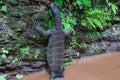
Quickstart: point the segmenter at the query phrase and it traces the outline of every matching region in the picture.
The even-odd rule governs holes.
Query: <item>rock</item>
[[[28,15],[30,16],[31,14],[31,16],[37,13],[41,13],[41,12],[45,11],[46,7],[41,5],[39,6],[24,6],[23,9],[23,13],[24,11],[25,15],[29,16]]]
[[[47,38],[41,36],[38,32],[33,29],[31,28],[33,27],[27,27],[23,33],[23,35],[25,38],[33,40],[37,42],[38,43],[46,43],[48,41],[46,40]]]
[[[7,73],[7,76],[14,76],[18,73],[16,72],[11,72]]]
[[[21,68],[23,66],[30,66],[30,63],[28,62],[21,61],[20,64]]]
[[[16,33],[22,32],[26,27],[27,23],[24,22],[24,21],[18,20],[20,21],[12,21],[14,22],[9,21],[8,23],[13,32]],[[14,38],[16,39],[15,33],[14,35],[15,37]]]
[[[29,3],[29,0],[21,0],[21,2],[25,3]]]
[[[5,59],[1,58],[0,59],[1,64],[0,65],[2,65],[4,60]]]
[[[7,80],[19,80],[15,77],[12,77]]]
[[[0,18],[3,16],[1,12],[0,14]]]
[[[39,69],[34,69],[34,72],[36,72],[48,69],[50,67],[47,65],[44,66],[46,67],[37,68]]]
[[[7,73],[7,78],[6,76],[7,80],[9,80],[14,76],[16,76],[17,72],[12,71],[12,72]]]
[[[8,58],[7,57],[4,61],[5,64],[10,64],[11,62],[12,61]]]
[[[24,11],[25,15],[29,16],[28,15],[30,16],[31,14],[31,16],[35,14],[36,13],[38,12],[34,10],[36,10],[36,6],[32,7],[34,6],[26,6],[24,7],[23,8],[23,13]]]
[[[34,70],[32,68],[28,67],[24,67],[20,70],[23,72],[27,72],[25,73],[30,72],[34,72]]]
[[[46,64],[47,63],[38,61],[36,62],[31,66],[33,69],[37,69],[43,67],[45,67]]]
[[[64,62],[70,62],[71,61],[70,58],[66,57],[68,58],[64,58]]]
[[[71,49],[67,49],[66,48],[65,53],[66,56],[79,57],[80,55],[80,53],[75,50]]]
[[[4,66],[0,66],[0,72],[4,72],[6,68]]]
[[[34,18],[38,20],[44,20],[44,21],[48,19],[49,18],[48,11],[43,11],[43,12],[35,14],[36,15],[33,15]]]
[[[11,71],[16,69],[16,67],[18,66],[13,63],[6,65],[6,70],[7,70]]]
[[[38,2],[41,0],[34,0]]]
[[[120,51],[120,44],[116,47],[116,51]]]
[[[29,27],[28,29],[28,26],[25,30],[25,33],[24,31],[23,36],[29,39],[39,38],[38,39],[40,38],[37,36],[41,36],[39,34],[38,35],[36,31],[31,28],[33,27]]]
[[[86,50],[85,54],[86,52],[86,56],[90,56],[98,54],[105,52],[105,51],[107,48],[106,44],[102,43],[92,43],[90,48],[87,50]]]
[[[5,73],[0,72],[0,75],[3,75]]]
[[[4,59],[0,58],[1,65],[5,65],[11,63],[11,60],[8,58]]]
[[[17,0],[8,0],[8,3],[12,5],[12,6],[17,5],[18,5],[18,4]]]
[[[25,15],[23,11],[23,10],[18,7],[13,7],[15,8],[11,8],[9,12],[9,15],[12,17],[20,18],[24,16]]]
[[[119,24],[117,28],[112,27],[112,31],[109,29],[103,32],[102,31],[103,40],[114,42],[119,42],[120,40],[120,34],[119,29],[120,31]]]

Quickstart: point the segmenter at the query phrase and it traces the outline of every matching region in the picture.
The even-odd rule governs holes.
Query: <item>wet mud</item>
[[[72,64],[68,66],[65,67],[65,71],[64,73],[65,77],[61,80],[120,80],[120,52],[112,52],[114,53],[109,53],[95,56],[91,57],[78,60],[76,64]],[[48,75],[47,71],[43,70],[45,71],[43,71],[29,75],[25,76],[24,77],[22,80],[49,80],[49,73]]]

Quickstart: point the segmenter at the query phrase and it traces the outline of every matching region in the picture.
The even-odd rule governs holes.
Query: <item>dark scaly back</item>
[[[60,13],[59,9],[53,4],[50,4],[50,9],[52,10],[53,18],[54,25],[52,31],[49,41],[47,51],[48,51],[47,56],[48,65],[49,65],[51,71],[56,73],[60,73],[58,72],[61,71],[61,65],[63,61],[64,57],[64,35],[62,26],[61,22]]]

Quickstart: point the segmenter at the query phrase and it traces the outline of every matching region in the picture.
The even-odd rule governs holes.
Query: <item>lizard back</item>
[[[48,46],[47,49],[48,53],[47,54],[47,59],[49,67],[51,71],[56,71],[61,69],[61,64],[63,63],[64,57],[64,48],[65,50],[64,45],[64,34],[61,22],[60,13],[59,9],[53,4],[51,4],[50,7],[52,11],[53,17],[53,19],[54,25],[52,30],[51,33],[49,40]]]
[[[62,63],[64,59],[64,35],[62,31],[58,31],[56,32],[60,34],[54,34],[50,36],[52,37],[50,37],[48,46],[47,51],[48,51],[47,56],[47,60],[51,71],[56,71],[54,70],[60,69]]]

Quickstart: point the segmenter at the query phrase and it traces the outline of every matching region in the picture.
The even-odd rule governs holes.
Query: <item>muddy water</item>
[[[65,77],[64,76],[63,80],[120,80],[120,52],[115,52],[113,53],[107,54],[103,54],[101,55],[88,58],[79,60],[78,59],[77,64],[73,64],[66,67],[66,69],[64,73]],[[49,76],[47,72],[47,71],[44,70],[44,71],[32,74],[24,77],[22,80],[49,80]]]

